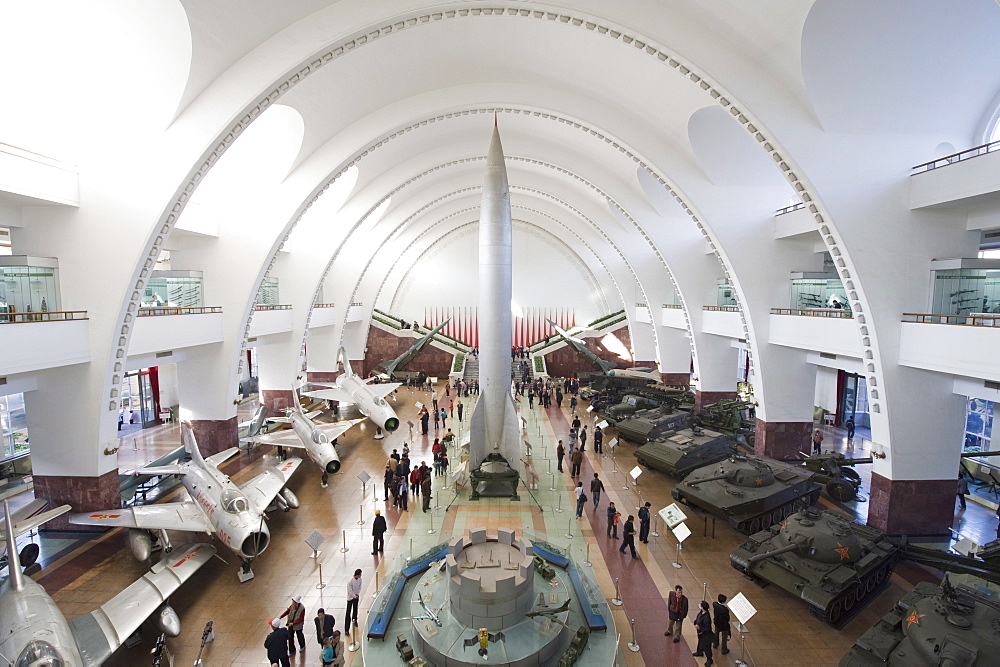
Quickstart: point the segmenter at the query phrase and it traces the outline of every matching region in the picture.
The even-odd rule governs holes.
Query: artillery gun
[[[818,500],[822,488],[811,480],[812,474],[800,467],[760,456],[735,454],[728,459],[717,464],[696,469],[673,489],[672,494],[674,498],[723,518],[738,531],[744,534],[754,534],[793,513],[807,508]]]
[[[722,461],[732,456],[737,446],[732,438],[716,432],[704,431],[698,434],[675,432],[664,434],[638,448],[634,454],[639,464],[665,473],[676,479],[681,479],[693,470]],[[619,426],[619,436],[624,437]]]
[[[698,415],[701,425],[714,430],[734,435],[738,433],[745,434],[751,445],[753,444],[753,437],[756,427],[755,420],[750,417],[753,404],[737,399],[725,399],[712,404],[703,405]]]
[[[899,600],[891,611],[863,634],[840,662],[840,667],[866,667],[876,665],[888,665],[896,667],[929,667],[943,665],[961,666],[992,665],[1000,653],[1000,635],[996,630],[1000,625],[1000,602],[994,592],[983,587],[964,584],[954,585],[947,575],[939,586],[923,581]]]
[[[734,550],[730,556],[732,566],[753,580],[775,585],[799,597],[809,605],[814,615],[837,628],[842,627],[887,585],[891,573],[901,554],[900,547],[886,535],[875,529],[858,523],[839,513],[809,508],[788,516],[781,523],[751,535],[747,542]]]
[[[659,408],[638,411],[631,417],[616,423],[617,433],[620,438],[642,445],[649,441],[657,439],[666,434],[691,427],[692,415],[687,411],[681,411],[669,413]]]
[[[871,457],[851,459],[839,453],[830,452],[811,455],[802,462],[802,467],[814,474],[813,481],[822,485],[831,497],[841,502],[856,500],[862,482],[860,475],[851,467],[863,464],[870,464],[874,461]]]

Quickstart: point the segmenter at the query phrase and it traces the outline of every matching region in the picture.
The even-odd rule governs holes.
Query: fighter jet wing
[[[68,505],[63,505],[47,511],[42,511],[48,505],[48,501],[44,499],[36,499],[19,509],[11,512],[11,516],[15,535],[20,535],[34,529],[48,521],[67,512],[72,508]],[[0,540],[6,540],[6,530],[0,523]]]
[[[269,467],[263,472],[244,484],[240,488],[259,513],[263,513],[283,487],[302,461],[299,457],[292,457],[275,466]]]
[[[69,515],[69,522],[74,524],[93,525],[108,527],[125,527],[152,530],[166,529],[193,532],[203,532],[210,534],[214,531],[214,527],[199,507],[192,502],[177,502],[147,505],[85,513],[77,513]]]
[[[216,468],[230,458],[239,454],[240,451],[238,447],[232,447],[207,457],[205,457],[205,461]]]
[[[279,446],[284,447],[293,447],[302,448],[305,446],[295,432],[290,430],[285,430],[279,432],[259,435],[252,439],[253,443]]]
[[[96,666],[103,664],[120,645],[151,615],[156,612],[173,592],[217,552],[212,546],[205,544],[195,544],[184,551],[154,565],[152,569],[120,593],[99,608],[70,621],[70,626],[86,666]]]
[[[326,388],[302,393],[303,396],[325,400],[335,400],[342,403],[354,403],[355,399],[347,392],[335,386],[326,386]]]
[[[370,393],[378,397],[383,398],[394,391],[396,389],[401,386],[401,383],[382,383],[384,384],[368,385]]]

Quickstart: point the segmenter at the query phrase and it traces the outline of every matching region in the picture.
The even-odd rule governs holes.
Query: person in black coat
[[[267,651],[267,656],[269,664],[278,664],[282,667],[290,667],[288,650],[289,632],[287,628],[281,626],[281,620],[275,617],[270,623],[273,630],[267,637],[264,642],[264,647]]]
[[[384,534],[387,530],[386,520],[381,514],[380,510],[376,510],[372,528],[373,542],[373,549],[372,554],[380,553],[384,553]]]
[[[725,604],[727,597],[722,594],[718,594],[718,601],[713,603],[713,610],[715,634],[713,642],[713,648],[718,648],[721,641],[721,653],[724,655],[729,653],[728,642],[731,636],[731,622],[730,611]]]
[[[623,554],[627,546],[631,551],[631,554],[634,559],[638,558],[634,543],[634,540],[636,532],[634,526],[634,516],[629,514],[623,528],[623,542],[618,551]]]
[[[565,453],[565,449],[563,445],[562,440],[559,440],[556,451],[557,459],[557,469],[559,472],[563,472],[562,464]]]
[[[332,635],[334,630],[335,620],[333,616],[325,614],[325,610],[321,608],[317,611],[317,616],[314,618],[317,640],[321,647],[324,645],[326,639]]]
[[[712,644],[714,637],[712,630],[712,620],[709,611],[709,606],[708,602],[704,600],[700,602],[700,610],[694,621],[697,633],[697,651],[692,654],[696,657],[707,657],[706,666],[713,664]]]

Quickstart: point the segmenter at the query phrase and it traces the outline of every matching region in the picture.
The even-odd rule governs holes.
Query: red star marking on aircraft
[[[192,558],[202,549],[199,547],[188,554],[183,558],[173,565],[172,567],[176,568],[179,567]]]
[[[89,518],[106,519],[118,518],[122,515],[118,514],[92,514]]]
[[[840,555],[842,561],[843,560],[848,559],[850,555],[850,546],[845,547],[838,542],[838,547],[833,549]]]
[[[924,614],[918,614],[914,611],[905,619],[907,623],[907,627],[913,624],[919,624],[919,619],[925,616]]]

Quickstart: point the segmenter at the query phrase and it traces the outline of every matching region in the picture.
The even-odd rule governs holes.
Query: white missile
[[[479,228],[479,381],[481,393],[470,420],[470,468],[478,467],[489,454],[498,453],[512,465],[519,460],[520,441],[517,416],[511,393],[511,372],[512,224],[507,174],[498,128],[495,124],[487,158],[486,173],[482,195]]]

